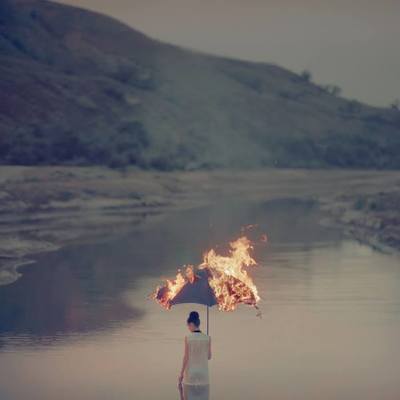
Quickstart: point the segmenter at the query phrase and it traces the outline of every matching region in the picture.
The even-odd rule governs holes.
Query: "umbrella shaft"
[[[207,335],[209,335],[209,308],[207,305]]]

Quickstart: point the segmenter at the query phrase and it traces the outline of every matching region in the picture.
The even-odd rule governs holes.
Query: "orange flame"
[[[152,296],[155,299],[165,308],[167,309],[171,308],[171,300],[173,300],[183,287],[187,283],[184,277],[180,271],[177,272],[176,278],[171,280],[167,279],[164,286],[159,286],[156,291]],[[165,292],[162,296],[158,295],[163,288]]]
[[[201,264],[196,267],[198,269],[208,269],[208,282],[213,292],[220,310],[225,311],[234,311],[240,303],[251,305],[257,308],[257,304],[260,299],[257,288],[245,268],[258,265],[250,253],[253,249],[252,243],[245,235],[238,239],[230,243],[230,249],[227,255],[218,255],[214,249],[212,249],[205,253]],[[198,278],[195,271],[195,267],[190,265],[186,267],[184,274],[179,270],[174,280],[167,279],[164,285],[158,287],[151,297],[166,309],[170,309],[172,302],[185,285],[189,283],[192,284]],[[266,241],[266,234],[261,237],[262,242]]]
[[[228,256],[219,255],[212,249],[204,255],[204,260],[200,267],[209,269],[211,276],[209,283],[212,288],[217,299],[218,305],[220,310],[227,311],[235,310],[238,304],[243,303],[255,306],[260,299],[257,288],[248,274],[244,267],[254,266],[258,263],[251,257],[250,252],[253,248],[250,241],[247,237],[244,236],[230,243],[230,250]]]

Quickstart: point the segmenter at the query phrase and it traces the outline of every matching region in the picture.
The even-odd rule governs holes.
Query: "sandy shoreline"
[[[163,173],[133,170],[123,172],[97,167],[0,167],[0,285],[9,284],[18,278],[17,266],[31,262],[29,256],[39,252],[53,251],[67,244],[94,240],[101,237],[143,228],[175,211],[196,207],[231,198],[261,201],[288,198],[318,201],[325,212],[324,223],[341,225],[350,236],[379,248],[400,249],[400,172],[394,171],[263,170],[245,171],[180,172]]]

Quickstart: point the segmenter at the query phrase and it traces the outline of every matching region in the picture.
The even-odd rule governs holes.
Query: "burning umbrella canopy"
[[[202,304],[210,307],[217,304],[217,300],[211,287],[209,284],[209,272],[205,269],[194,272],[194,267],[188,266],[185,271],[185,276],[180,271],[174,281],[167,281],[166,285],[158,288],[154,296],[155,299],[164,307],[168,309],[173,305],[187,303],[193,303]]]
[[[170,309],[173,305],[183,303],[194,303],[203,304],[209,307],[215,305],[222,311],[234,311],[240,303],[256,307],[260,299],[256,286],[245,268],[258,265],[250,253],[253,248],[252,243],[245,235],[229,244],[230,248],[227,255],[219,255],[213,248],[204,254],[203,262],[196,267],[186,265],[185,272],[179,271],[174,279],[167,279],[164,285],[158,287],[152,296],[156,301],[166,309]],[[262,241],[266,239],[264,234]]]

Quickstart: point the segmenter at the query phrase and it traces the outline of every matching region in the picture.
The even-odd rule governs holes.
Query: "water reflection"
[[[274,239],[274,243],[296,241],[301,237],[305,249],[319,239],[322,229],[318,225],[318,217],[313,203],[285,200],[259,204],[247,204],[235,203],[190,211],[174,216],[152,229],[107,241],[103,243],[69,247],[57,252],[38,256],[37,263],[22,268],[23,275],[16,283],[0,288],[0,336],[16,343],[16,337],[42,344],[61,339],[65,336],[118,327],[124,321],[138,320],[143,317],[145,310],[138,305],[126,302],[122,295],[128,291],[136,290],[138,281],[141,277],[166,275],[178,265],[200,261],[201,251],[218,243],[223,243],[237,235],[241,226],[255,221]],[[323,237],[334,238],[337,233],[325,232]]]
[[[400,348],[398,344],[400,329],[400,258],[378,253],[366,247],[342,239],[338,233],[319,227],[317,213],[312,204],[280,202],[271,204],[215,207],[182,213],[147,231],[96,245],[72,246],[57,253],[41,256],[37,265],[25,268],[23,278],[14,284],[0,289],[0,389],[0,400],[101,400],[118,399],[175,400],[186,393],[178,393],[175,384],[182,358],[182,337],[186,332],[185,321],[189,311],[196,310],[204,317],[204,306],[180,305],[167,312],[146,297],[162,275],[170,276],[180,264],[200,261],[202,250],[216,243],[222,243],[236,235],[239,226],[256,221],[269,233],[270,244],[256,255],[262,266],[252,270],[262,301],[263,319],[256,318],[252,308],[240,307],[233,313],[220,313],[214,306],[210,311],[210,332],[213,342],[213,357],[210,363],[211,399],[263,400],[267,397],[282,400],[336,399],[399,400]]]
[[[180,396],[180,400],[209,400],[210,390],[210,389],[209,385],[188,385],[182,384],[184,385],[178,385],[179,394]]]

